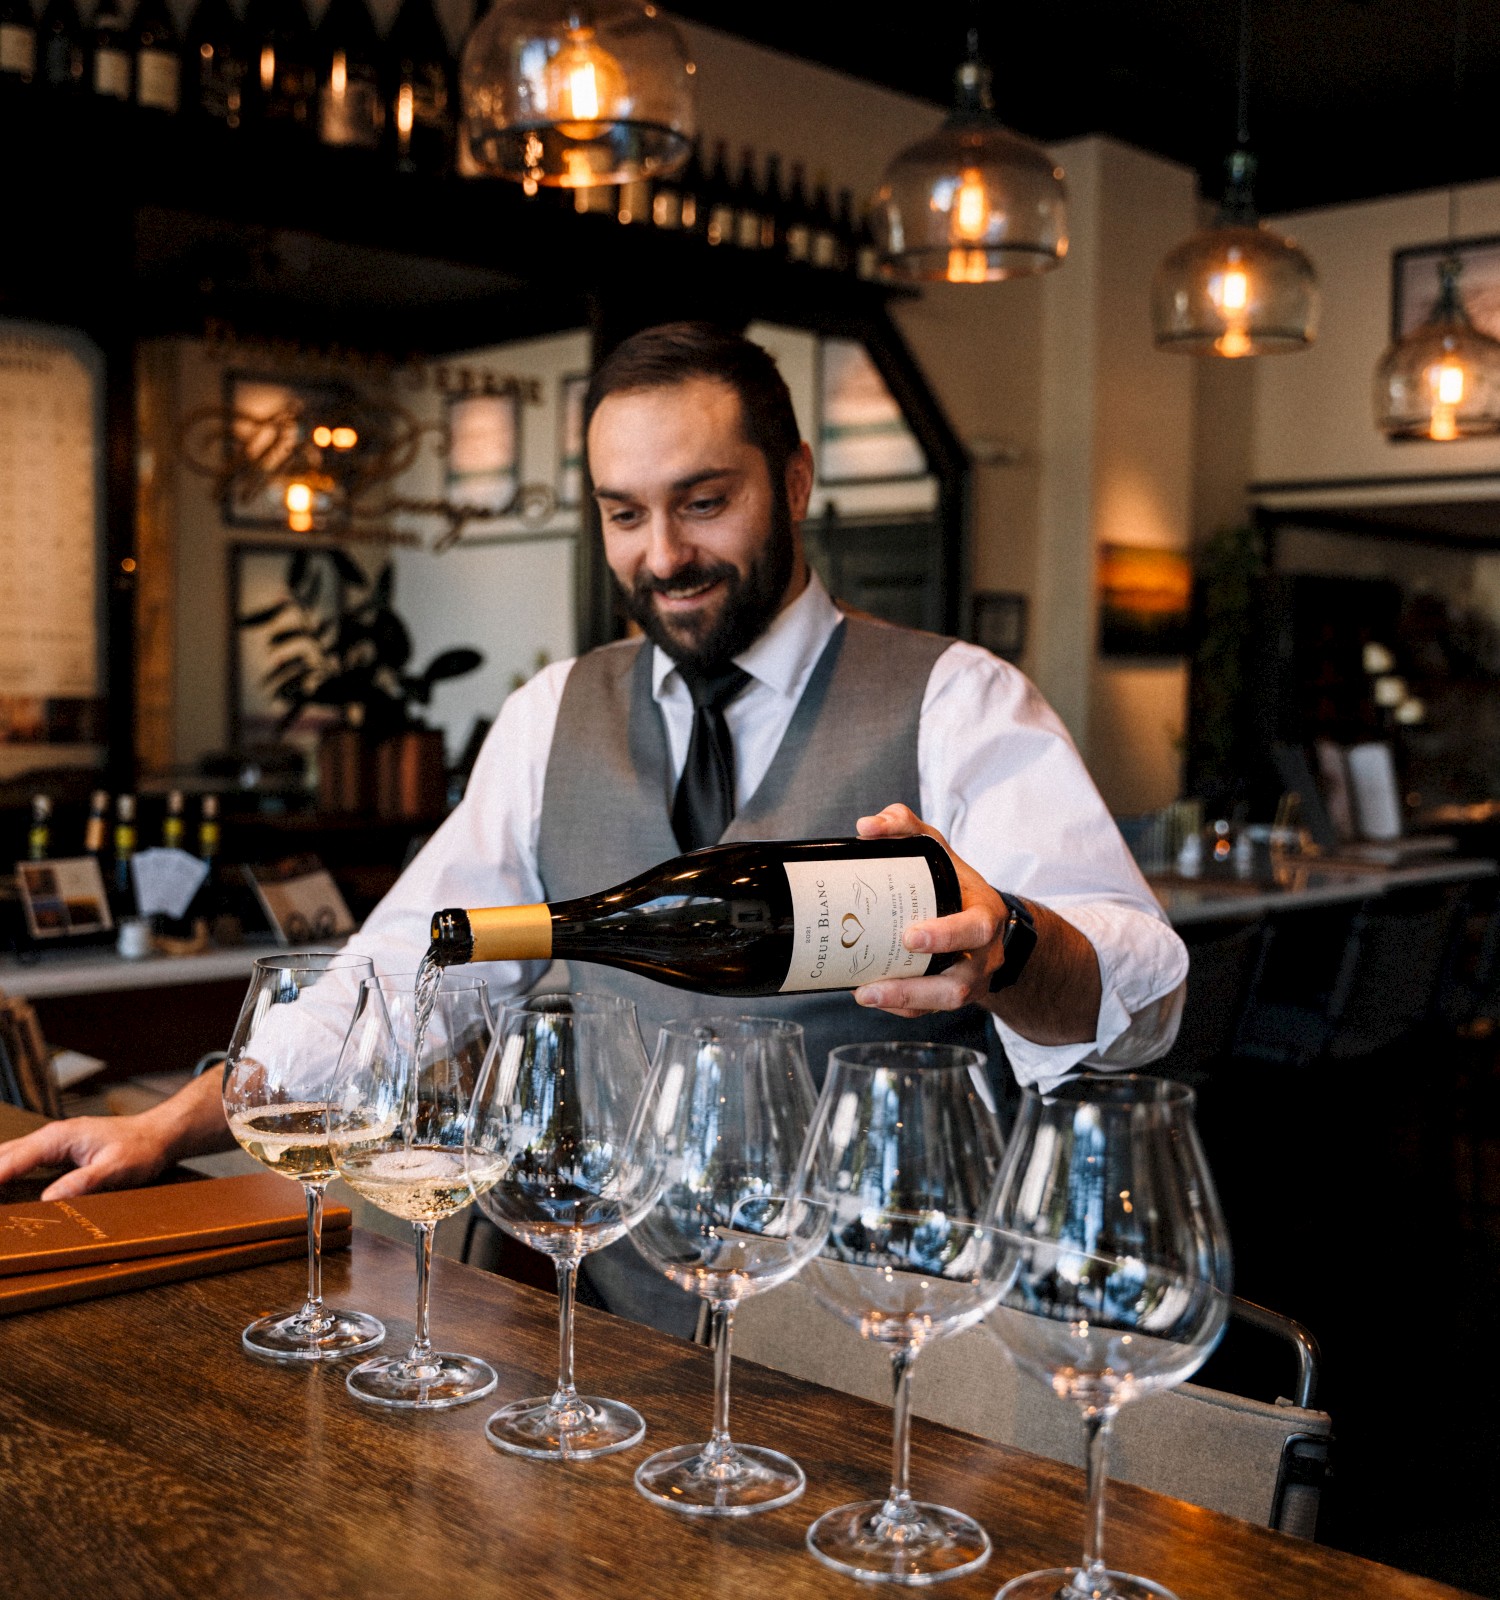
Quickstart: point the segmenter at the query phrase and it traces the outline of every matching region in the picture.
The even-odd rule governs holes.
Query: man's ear
[[[791,522],[795,525],[803,521],[807,514],[814,478],[814,464],[811,450],[806,441],[802,441],[795,452],[788,458],[785,474],[785,485]]]

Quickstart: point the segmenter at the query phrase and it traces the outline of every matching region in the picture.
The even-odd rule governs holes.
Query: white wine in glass
[[[332,1309],[323,1305],[321,1285],[321,1237],[324,1191],[335,1173],[328,1118],[329,1096],[342,1040],[354,1011],[360,983],[374,974],[371,962],[365,957],[322,952],[287,953],[257,960],[228,1051],[222,1093],[230,1131],[246,1152],[271,1170],[302,1183],[308,1198],[308,1293],[298,1311],[261,1317],[244,1330],[241,1341],[248,1353],[263,1359],[288,1362],[318,1361],[364,1353],[384,1341],[384,1325],[366,1313]]]

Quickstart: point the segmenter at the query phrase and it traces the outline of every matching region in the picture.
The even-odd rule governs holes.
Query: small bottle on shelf
[[[268,131],[301,140],[314,131],[317,88],[312,29],[302,0],[250,0],[244,17],[251,68],[249,76],[247,100],[251,117]]]
[[[714,159],[705,187],[707,206],[705,236],[709,244],[716,246],[733,243],[735,226],[735,201],[734,188],[729,171],[727,141],[719,140],[716,145]]]
[[[783,189],[780,156],[773,153],[767,156],[762,204],[760,248],[769,251],[779,250],[783,243],[786,198]]]
[[[38,23],[39,78],[44,87],[55,95],[77,95],[87,91],[87,37],[74,0],[48,0]]]
[[[178,37],[166,0],[140,0],[134,19],[135,66],[134,77],[136,104],[145,109],[174,116],[180,108],[181,88],[181,63]]]
[[[118,0],[101,0],[93,24],[91,84],[95,95],[106,100],[130,102],[133,92],[134,44],[124,9]]]
[[[810,260],[815,267],[826,270],[836,270],[840,264],[839,241],[826,179],[819,176],[811,216]]]
[[[134,898],[131,864],[137,846],[136,803],[134,794],[122,793],[116,799],[113,838],[114,867],[113,896],[117,909],[117,915],[128,916],[133,914]]]
[[[37,793],[31,797],[31,820],[28,832],[27,848],[29,860],[35,862],[48,859],[51,851],[51,826],[52,804],[50,797],[44,793]]]
[[[97,789],[92,794],[89,815],[85,824],[83,843],[84,852],[93,857],[104,867],[107,853],[109,796],[107,790]],[[109,875],[106,871],[101,873],[107,883]]]
[[[168,796],[162,831],[162,842],[164,847],[172,849],[182,849],[185,837],[184,798],[181,791],[173,789]]]
[[[747,146],[742,154],[741,164],[734,190],[735,211],[734,224],[734,242],[742,249],[761,249],[765,206],[756,171],[754,152]]]
[[[440,175],[451,171],[454,161],[457,97],[453,58],[431,0],[402,0],[385,45],[385,134],[388,159],[398,172]]]
[[[221,827],[219,817],[219,803],[217,795],[209,794],[202,797],[197,835],[197,855],[210,864],[211,874],[219,853],[221,842]]]
[[[782,231],[786,258],[794,263],[808,263],[811,257],[811,230],[803,163],[792,163],[790,184],[786,199],[784,215],[785,219]]]
[[[14,87],[31,84],[36,76],[38,63],[37,27],[30,0],[0,0],[0,94]]]
[[[315,32],[318,80],[318,133],[322,144],[339,148],[376,150],[380,144],[384,120],[384,104],[381,91],[378,35],[365,0],[331,0]]]
[[[868,282],[880,282],[885,276],[882,254],[874,233],[872,208],[867,206],[861,213],[855,236],[854,257],[855,274],[862,280]]]
[[[243,27],[227,0],[200,0],[187,30],[184,54],[185,73],[184,96],[187,113],[200,123],[238,129],[244,120],[246,92],[250,66]]]

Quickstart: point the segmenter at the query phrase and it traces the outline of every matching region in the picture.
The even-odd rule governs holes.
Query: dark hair
[[[739,396],[745,439],[765,456],[773,485],[782,483],[787,463],[802,442],[789,391],[772,357],[764,348],[733,331],[705,322],[682,321],[648,328],[629,337],[612,351],[593,374],[585,394],[584,435],[598,406],[611,394],[665,387],[700,377],[727,383]]]

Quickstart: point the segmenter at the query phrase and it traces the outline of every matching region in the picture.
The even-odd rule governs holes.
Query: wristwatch
[[[1000,896],[1009,914],[1001,938],[1004,961],[990,979],[989,992],[996,993],[1014,985],[1021,976],[1038,940],[1034,917],[1023,900],[1002,891]]]

